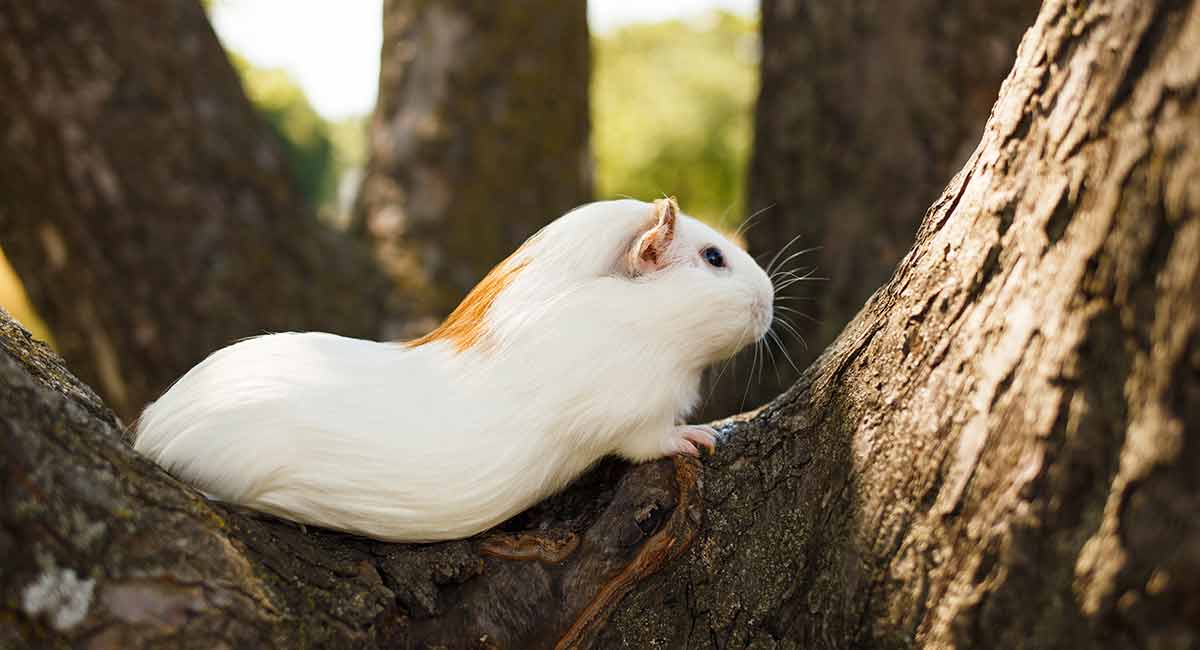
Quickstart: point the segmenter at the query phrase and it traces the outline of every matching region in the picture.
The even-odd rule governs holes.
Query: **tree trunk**
[[[6,166],[0,177],[0,242],[69,364],[126,419],[134,415],[173,380],[212,351],[242,337],[274,330],[325,329],[363,337],[380,333],[383,279],[373,267],[368,252],[324,229],[292,185],[278,142],[252,109],[198,2],[192,0],[140,3],[19,0],[0,12],[0,151]]]
[[[1039,0],[941,2],[936,0],[818,2],[762,1],[761,91],[757,104],[747,214],[761,213],[746,233],[749,250],[765,262],[791,241],[792,245],[780,259],[809,248],[784,266],[810,271],[816,280],[800,282],[783,291],[783,306],[803,313],[781,311],[797,332],[775,326],[791,362],[776,350],[773,365],[760,373],[749,358],[726,370],[703,410],[707,420],[765,403],[788,387],[831,342],[893,270],[910,246],[924,211],[973,151],[1023,32],[1036,16]]]
[[[663,647],[1192,648],[1200,646],[1200,96],[1200,3],[1196,0],[1048,0],[1024,40],[976,151],[929,211],[899,268],[799,382],[733,433],[703,474],[705,524],[686,554],[623,601],[597,647]]]
[[[52,352],[0,312],[0,558],[0,648],[82,646],[93,648],[184,647],[446,647],[515,648],[550,647],[562,638],[577,644],[590,640],[620,596],[685,549],[698,521],[698,463],[666,461],[634,467],[606,462],[571,489],[489,533],[469,540],[429,545],[392,545],[296,525],[210,501],[174,480],[123,443],[119,423],[92,391],[72,376]]]
[[[384,4],[384,28],[379,97],[369,133],[370,159],[356,208],[355,229],[374,245],[379,259],[396,282],[406,306],[392,309],[401,315],[397,335],[418,333],[449,312],[476,282],[541,226],[591,197],[588,114],[589,47],[585,0],[479,3],[460,0],[387,0]]]
[[[111,414],[48,353],[7,322],[0,329],[0,431],[4,432],[0,518],[0,643],[7,645],[181,646],[558,647],[836,648],[859,647],[1196,647],[1200,639],[1200,252],[1200,0],[1096,0],[1085,5],[1049,0],[1027,36],[978,149],[926,216],[912,251],[846,330],[789,391],[751,418],[721,424],[724,443],[704,462],[606,463],[563,494],[479,538],[433,545],[390,545],[294,526],[205,501],[120,445]]]

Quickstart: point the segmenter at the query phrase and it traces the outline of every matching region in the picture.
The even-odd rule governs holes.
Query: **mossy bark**
[[[449,312],[484,275],[540,227],[591,197],[588,90],[590,57],[584,0],[539,0],[516,3],[451,0],[389,0],[384,3],[384,35],[378,103],[369,129],[369,163],[356,208],[355,229],[374,245],[379,258],[399,287],[395,334],[420,334]]]
[[[321,329],[361,336],[379,335],[385,282],[365,248],[324,229],[293,186],[279,144],[251,106],[199,3],[192,0],[138,3],[15,0],[0,12],[0,153],[5,163],[0,179],[0,243],[71,367],[127,419],[206,354],[239,338],[272,330]]]
[[[752,417],[722,423],[718,453],[699,462],[605,463],[572,489],[478,539],[421,546],[390,545],[294,526],[207,502],[124,447],[111,414],[50,353],[0,318],[0,551],[0,644],[6,645],[419,647],[1098,648],[1195,647],[1200,639],[1200,285],[1200,0],[1048,0],[1024,41],[979,147],[930,211],[895,275],[793,387]]]
[[[796,331],[775,327],[791,361],[776,350],[771,358],[761,351],[759,363],[772,366],[758,372],[749,351],[725,372],[704,408],[703,417],[717,417],[763,404],[787,388],[851,320],[870,295],[887,280],[911,245],[924,212],[976,146],[1003,77],[1010,70],[1020,37],[1035,17],[1040,0],[963,1],[919,0],[852,0],[840,2],[762,1],[761,89],[756,107],[747,214],[760,213],[746,233],[748,249],[765,262],[791,241],[787,255],[812,248],[784,265],[813,276],[783,291],[783,307],[798,310],[779,313]]]

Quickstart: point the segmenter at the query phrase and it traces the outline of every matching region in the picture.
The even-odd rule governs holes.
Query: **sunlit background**
[[[640,0],[590,0],[588,17],[593,40],[592,132],[596,197],[607,198],[623,195],[645,197],[671,193],[687,197],[687,211],[718,225],[731,226],[742,220],[745,169],[750,149],[752,108],[757,91],[757,0],[674,0],[665,3]],[[214,0],[205,3],[216,31],[242,77],[247,94],[283,139],[296,181],[324,219],[337,226],[352,203],[366,155],[365,126],[376,101],[380,60],[382,0]],[[20,283],[0,251],[0,304],[39,338],[50,341],[51,335],[29,304]]]
[[[382,0],[357,0],[353,2],[337,2],[330,0],[216,0],[209,9],[212,22],[226,48],[239,54],[255,67],[281,70],[294,80],[314,108],[324,119],[333,121],[368,114],[374,106],[378,82]],[[757,12],[757,2],[753,0],[673,0],[669,2],[649,2],[634,0],[592,0],[589,4],[589,26],[593,35],[607,41],[620,28],[678,20],[701,24],[717,12],[727,12],[752,21]]]

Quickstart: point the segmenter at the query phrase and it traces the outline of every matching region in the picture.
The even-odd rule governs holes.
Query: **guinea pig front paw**
[[[664,455],[686,454],[693,456],[699,456],[699,447],[707,447],[711,454],[715,452],[716,439],[716,431],[713,427],[705,425],[680,425],[675,427],[662,438],[662,448]]]

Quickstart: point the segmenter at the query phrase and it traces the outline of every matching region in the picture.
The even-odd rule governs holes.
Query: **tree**
[[[458,0],[387,0],[384,5],[384,29],[379,96],[369,131],[369,157],[353,228],[373,245],[385,269],[401,289],[393,303],[395,334],[418,333],[451,311],[472,286],[538,228],[590,198],[590,160],[588,148],[588,94],[589,48],[584,0],[550,0],[516,3],[481,3]]]
[[[481,538],[426,546],[385,545],[266,520],[200,498],[121,446],[110,414],[49,352],[0,319],[1,495],[0,637],[11,645],[89,643],[132,647],[165,640],[176,644],[380,646],[558,647],[1188,647],[1200,640],[1200,408],[1200,103],[1200,2],[1167,0],[1048,1],[1024,41],[978,148],[928,213],[898,271],[795,385],[755,416],[721,424],[724,443],[706,460],[604,466],[560,496]]]
[[[5,251],[71,367],[127,419],[203,356],[239,338],[273,330],[321,329],[359,336],[378,336],[384,283],[365,249],[322,228],[292,184],[277,140],[251,107],[198,2],[184,0],[148,4],[53,2],[12,2],[1,14],[0,114],[6,132],[0,146],[6,165],[0,180],[0,235]]]
[[[610,199],[625,195],[651,200],[668,194],[677,196],[689,214],[724,227],[736,227],[743,217],[745,172],[749,156],[758,64],[758,21],[727,12],[713,12],[707,18],[631,24],[593,39],[592,100],[596,117],[592,132],[597,198]]]
[[[790,286],[783,294],[784,316],[797,332],[776,326],[789,358],[775,351],[774,367],[758,372],[749,358],[726,370],[703,411],[706,418],[718,417],[766,402],[794,382],[798,374],[821,353],[890,274],[911,245],[923,212],[974,148],[1022,33],[1036,14],[1039,1],[961,2],[862,0],[824,3],[763,0],[761,87],[756,107],[753,152],[750,163],[747,214],[757,216],[745,234],[749,250],[765,263],[791,241],[792,245],[781,259],[809,248],[786,265],[819,279]]]

